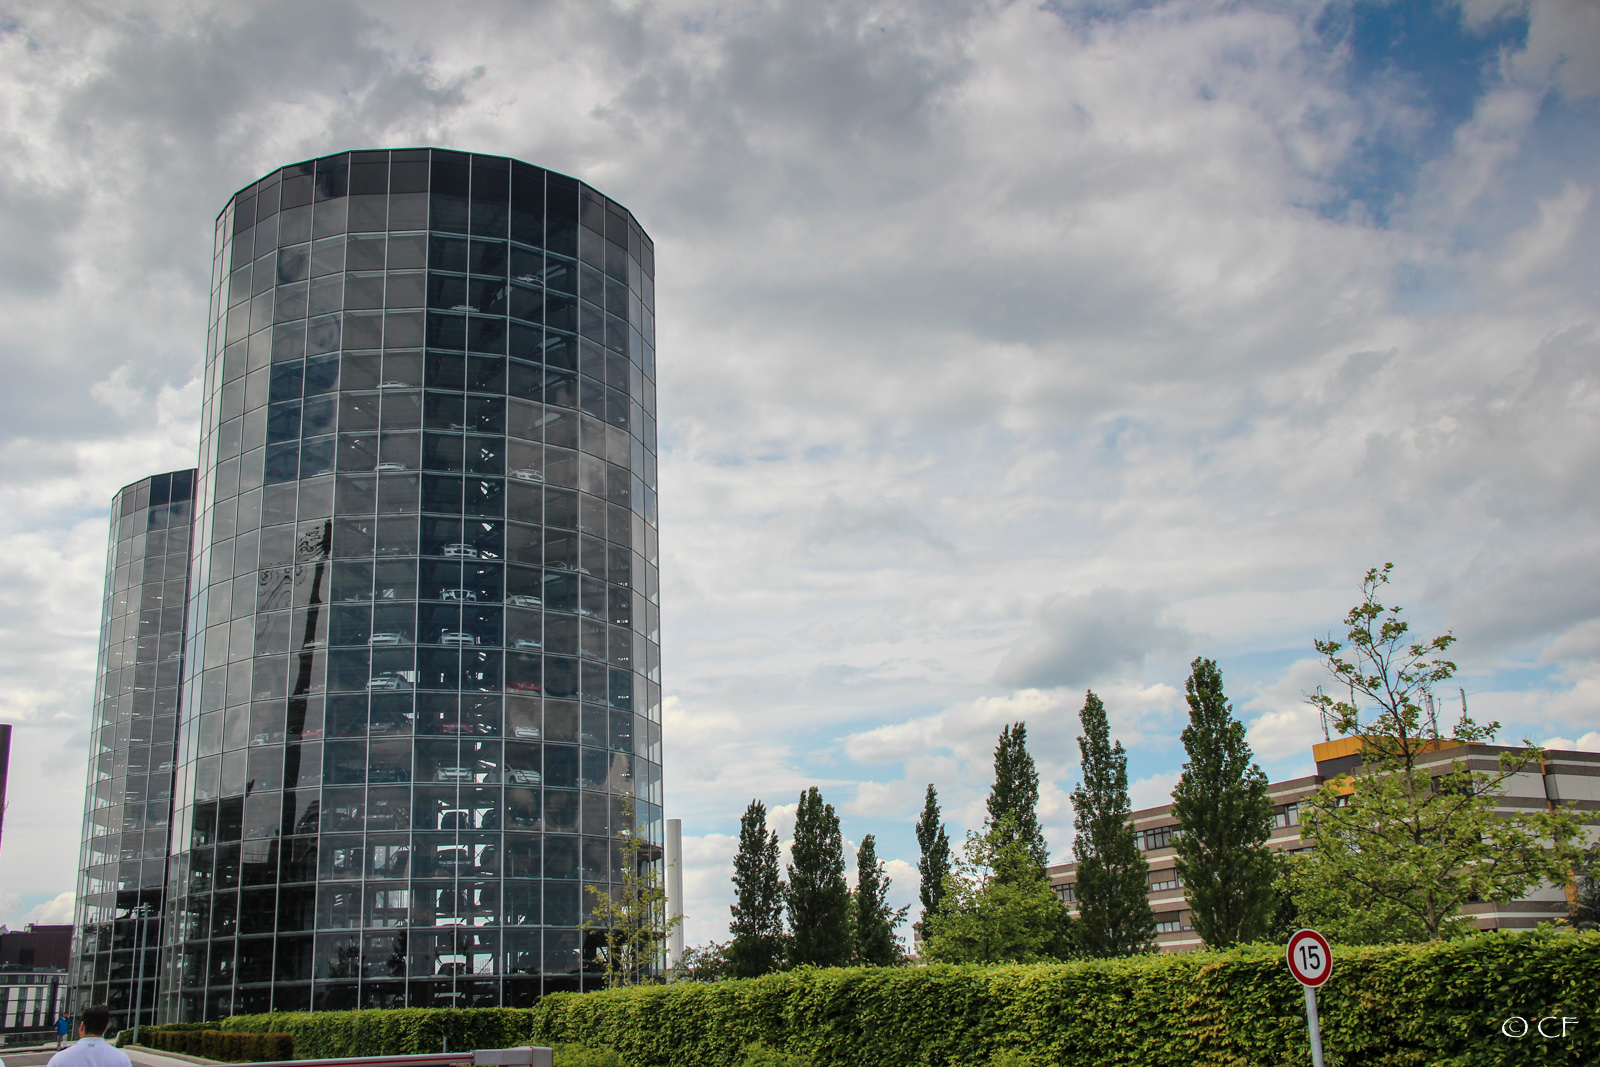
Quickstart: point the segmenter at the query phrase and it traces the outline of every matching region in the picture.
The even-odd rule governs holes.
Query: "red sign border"
[[[1332,958],[1331,947],[1327,939],[1315,929],[1303,928],[1291,935],[1286,946],[1285,957],[1292,976],[1301,984],[1309,988],[1319,988],[1328,981],[1332,972]],[[1293,951],[1296,945],[1303,936],[1310,936],[1320,944],[1329,962],[1321,977],[1313,981],[1308,981],[1302,977],[1296,966],[1293,956]]]

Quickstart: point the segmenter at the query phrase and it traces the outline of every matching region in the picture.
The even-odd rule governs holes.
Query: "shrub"
[[[753,979],[546,996],[531,1011],[539,1043],[576,1041],[616,1049],[633,1067],[739,1067],[753,1044],[806,1056],[818,1067],[985,1064],[1009,1051],[1026,1062],[1094,1067],[1113,1064],[1170,1067],[1309,1062],[1303,1000],[1277,945],[1257,945],[1221,952],[988,968],[950,965],[909,968],[800,969]],[[1346,1067],[1463,1067],[1538,1055],[1542,1063],[1593,1063],[1600,1048],[1591,1006],[1600,1000],[1600,933],[1489,933],[1451,942],[1336,949],[1332,981],[1318,994],[1328,1060]],[[1532,1052],[1500,1034],[1503,1019],[1552,1015],[1581,1018],[1565,1042],[1549,1041]]]
[[[1036,1067],[1035,1063],[1023,1053],[1015,1049],[1005,1049],[992,1056],[988,1063],[988,1067]]]
[[[226,1032],[216,1029],[217,1024],[175,1024],[141,1028],[141,1043],[150,1048],[225,1062],[242,1063],[295,1059],[294,1038],[287,1033],[254,1033]]]
[[[554,1047],[553,1067],[627,1067],[621,1056],[610,1048],[592,1048],[581,1044],[573,1043]]]
[[[774,1050],[758,1043],[746,1048],[741,1067],[812,1067],[811,1060],[805,1056]]]
[[[314,1012],[279,1012],[228,1017],[216,1025],[226,1031],[251,1033],[279,1032],[293,1035],[296,1053],[301,1058],[325,1058],[441,1052],[447,1039],[449,1050],[503,1048],[530,1044],[532,1017],[527,1010],[504,1008],[460,1009],[435,1009],[413,1008]]]

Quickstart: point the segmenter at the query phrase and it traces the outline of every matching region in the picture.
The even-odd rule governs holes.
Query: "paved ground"
[[[3,1060],[5,1067],[43,1067],[54,1053],[54,1047],[42,1051],[26,1050],[17,1051],[7,1050],[0,1050],[0,1060]]]

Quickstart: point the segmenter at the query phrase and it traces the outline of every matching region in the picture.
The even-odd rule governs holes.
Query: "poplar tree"
[[[866,834],[857,852],[857,888],[854,895],[855,962],[869,965],[888,966],[899,963],[902,955],[893,930],[904,917],[908,908],[893,910],[886,900],[891,883],[876,855],[874,835]]]
[[[1038,774],[1033,760],[1026,747],[1026,723],[1017,722],[1002,729],[994,755],[994,783],[987,801],[987,825],[992,828],[1001,826],[1008,817],[1018,839],[1042,871],[1048,863],[1048,848],[1038,822],[1037,811],[1039,792]]]
[[[825,804],[817,787],[811,787],[800,795],[791,854],[792,862],[788,867],[789,958],[792,965],[839,966],[849,963],[853,948],[849,891],[844,874],[843,844],[839,821],[832,804]]]
[[[950,844],[941,817],[941,811],[935,786],[931,783],[927,786],[924,809],[916,827],[916,834],[920,850],[919,868],[920,884],[919,896],[922,907],[922,920],[925,924],[938,911],[944,892],[944,881],[950,870]]]
[[[1083,733],[1079,738],[1082,782],[1072,795],[1076,836],[1073,852],[1077,861],[1076,890],[1079,914],[1073,929],[1080,953],[1090,957],[1129,956],[1154,950],[1155,920],[1148,902],[1148,865],[1140,850],[1130,822],[1126,754],[1120,742],[1111,742],[1105,707],[1091,690],[1080,715]]]
[[[1192,926],[1208,947],[1219,948],[1265,938],[1278,903],[1273,887],[1279,869],[1267,844],[1274,818],[1267,777],[1253,761],[1244,725],[1236,719],[1224,693],[1221,674],[1214,660],[1195,658],[1185,687],[1190,719],[1181,736],[1188,758],[1172,797],[1172,810],[1181,830],[1176,839],[1176,870],[1185,886]]]
[[[726,946],[727,970],[732,977],[754,977],[778,969],[785,956],[785,938],[783,926],[784,887],[779,874],[779,847],[777,834],[766,830],[767,813],[764,804],[754,799],[741,819],[739,850],[735,858],[733,881],[736,891],[736,902],[732,905],[731,942]]]

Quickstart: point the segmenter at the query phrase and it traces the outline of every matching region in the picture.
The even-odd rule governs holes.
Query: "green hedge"
[[[216,1028],[218,1024],[173,1024],[141,1028],[140,1043],[149,1048],[224,1062],[241,1063],[287,1060],[296,1058],[293,1035],[283,1033],[225,1032]]]
[[[986,1067],[994,1061],[1020,1065],[1176,1067],[1267,1067],[1309,1063],[1302,997],[1277,946],[1256,946],[1226,952],[996,968],[940,966],[893,969],[806,969],[750,980],[547,996],[532,1009],[407,1009],[236,1016],[208,1026],[235,1034],[290,1034],[300,1058],[435,1052],[448,1037],[451,1050],[582,1043],[597,1055],[614,1048],[629,1067],[739,1067],[754,1046],[806,1059],[815,1067]],[[1442,944],[1336,949],[1334,976],[1319,995],[1329,1067],[1448,1067],[1600,1063],[1600,933],[1564,933],[1486,934]],[[1567,1039],[1509,1038],[1499,1032],[1504,1018],[1553,1016],[1578,1017]]]
[[[1302,990],[1288,975],[1280,947],[1256,946],[1225,952],[994,968],[939,966],[898,969],[803,969],[750,980],[547,996],[530,1011],[541,1043],[577,1042],[616,1049],[632,1067],[737,1067],[751,1044],[806,1056],[818,1067],[982,1067],[994,1059],[1075,1067],[1309,1064]],[[1320,993],[1322,1028],[1330,1067],[1466,1067],[1483,1064],[1589,1064],[1600,1061],[1595,1012],[1600,1002],[1600,934],[1485,934],[1449,943],[1338,949],[1332,981]],[[1499,1030],[1504,1018],[1553,1015],[1581,1019],[1566,1039],[1507,1038]]]
[[[452,1051],[511,1047],[529,1044],[532,1034],[532,1018],[527,1010],[500,1008],[466,1009],[424,1009],[419,1008],[312,1012],[280,1012],[229,1017],[217,1025],[227,1031],[243,1033],[285,1033],[293,1036],[296,1054],[301,1058],[324,1058],[440,1052],[446,1038]]]

